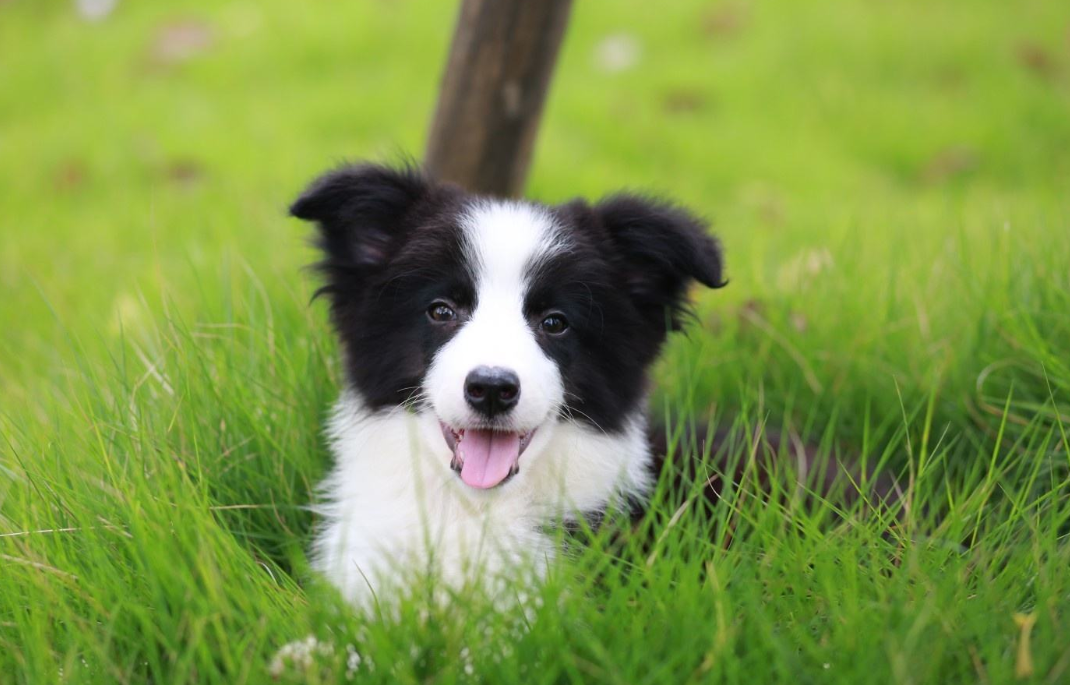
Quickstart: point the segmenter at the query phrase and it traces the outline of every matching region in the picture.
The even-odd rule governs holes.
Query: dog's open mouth
[[[450,467],[459,474],[462,481],[471,487],[479,489],[489,489],[501,485],[519,472],[519,458],[530,442],[535,430],[523,433],[474,428],[453,428],[440,422],[444,437],[454,456]]]

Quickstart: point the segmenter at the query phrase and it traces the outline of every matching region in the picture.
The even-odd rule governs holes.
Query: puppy
[[[317,224],[323,286],[344,359],[345,385],[327,428],[336,463],[323,485],[322,525],[314,542],[314,566],[354,604],[365,608],[428,574],[449,591],[477,582],[497,593],[527,574],[541,575],[556,551],[547,524],[578,519],[647,495],[656,476],[645,414],[648,372],[668,334],[678,327],[692,282],[714,289],[724,285],[722,251],[697,217],[673,204],[632,195],[616,195],[593,205],[577,200],[557,206],[482,197],[433,180],[415,169],[361,164],[340,168],[317,179],[291,207],[292,215]]]

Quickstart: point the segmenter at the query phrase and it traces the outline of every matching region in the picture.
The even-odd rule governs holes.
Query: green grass
[[[658,367],[653,412],[748,428],[767,425],[903,474],[909,505],[896,525],[872,509],[761,501],[747,482],[711,513],[665,490],[643,526],[657,543],[603,529],[556,565],[531,618],[464,597],[448,609],[425,606],[418,592],[396,620],[355,617],[307,569],[313,487],[328,465],[319,427],[340,383],[334,345],[313,292],[305,228],[285,218],[284,207],[314,173],[342,158],[388,158],[421,149],[452,24],[455,3],[125,2],[102,24],[83,23],[66,2],[0,1],[0,682],[261,682],[277,648],[313,632],[337,645],[297,682],[344,682],[347,643],[365,657],[355,676],[383,682],[451,682],[475,677],[490,682],[1010,682],[1028,653],[1034,682],[1070,682],[1070,18],[1070,5],[1049,0],[904,2],[578,2],[540,136],[529,193],[550,202],[627,187],[669,192],[711,217],[727,249],[730,288],[697,295],[697,321]],[[161,32],[178,22],[208,32],[208,47],[179,62],[156,56]],[[604,74],[593,56],[601,39],[623,32],[642,48],[634,69]],[[1025,651],[1016,613],[1036,620]]]

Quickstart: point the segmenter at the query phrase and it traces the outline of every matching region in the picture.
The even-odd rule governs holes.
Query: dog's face
[[[556,207],[475,197],[451,185],[436,184],[415,171],[364,165],[343,168],[319,178],[290,208],[296,217],[317,222],[324,258],[319,267],[327,280],[321,291],[331,299],[333,321],[342,342],[349,384],[371,411],[408,406],[439,427],[452,456],[451,466],[465,484],[477,489],[497,488],[519,472],[522,461],[539,457],[525,451],[537,434],[563,422],[577,423],[609,435],[620,430],[642,405],[647,372],[668,332],[676,327],[691,280],[713,288],[722,285],[720,248],[692,215],[669,205],[630,196],[616,196],[592,207],[579,201]]]

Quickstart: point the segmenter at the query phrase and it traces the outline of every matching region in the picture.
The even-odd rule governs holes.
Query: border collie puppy
[[[291,207],[292,215],[316,223],[323,258],[319,265],[344,359],[346,383],[327,429],[337,464],[324,483],[323,523],[314,543],[314,564],[354,605],[368,607],[376,597],[405,588],[412,574],[431,574],[448,589],[516,581],[526,569],[539,576],[556,550],[546,527],[646,496],[655,477],[645,418],[647,373],[668,333],[677,327],[690,283],[723,286],[720,247],[693,215],[669,203],[621,194],[591,205],[579,200],[556,206],[481,197],[433,180],[414,169],[363,164],[339,168],[317,179]]]

